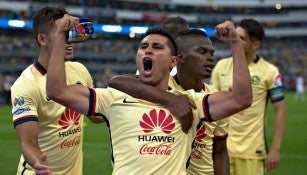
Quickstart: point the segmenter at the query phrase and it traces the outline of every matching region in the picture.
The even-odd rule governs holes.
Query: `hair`
[[[238,26],[243,28],[251,39],[253,40],[257,40],[261,42],[263,41],[261,40],[265,37],[265,33],[263,28],[259,22],[255,20],[250,18],[251,19],[243,19],[239,22]]]
[[[168,43],[167,43],[170,48],[172,56],[173,55],[177,55],[177,46],[174,40],[168,33],[169,32],[167,32],[160,27],[152,27],[154,28],[149,28],[144,35],[144,37],[142,38],[144,38],[149,35],[152,34],[158,34],[163,36],[167,38],[168,39]]]
[[[161,25],[161,28],[168,32],[172,37],[174,40],[177,37],[178,33],[179,33],[184,30],[188,30],[189,29],[189,25],[187,21],[183,18],[178,16],[176,17],[170,17],[163,21]]]
[[[180,32],[177,36],[176,40],[175,40],[179,51],[185,50],[189,47],[187,47],[187,43],[186,39],[190,38],[190,36],[193,36],[191,35],[202,37],[200,36],[207,37],[209,36],[202,30],[198,29],[188,29],[190,30],[185,30]]]
[[[67,12],[64,8],[58,7],[60,8],[48,7],[44,7],[35,14],[33,20],[33,35],[37,40],[37,36],[42,33],[46,34],[50,34],[49,33],[53,25],[56,20],[63,17]]]

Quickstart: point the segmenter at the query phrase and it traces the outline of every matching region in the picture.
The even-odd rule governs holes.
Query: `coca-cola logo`
[[[61,149],[64,149],[72,147],[80,144],[81,140],[80,136],[77,136],[71,139],[65,139],[61,144]]]
[[[171,147],[167,145],[163,144],[162,144],[155,146],[150,146],[147,144],[143,145],[140,149],[140,153],[142,156],[142,154],[146,154],[163,155],[171,155]]]
[[[201,159],[202,157],[202,152],[201,152],[198,150],[193,150],[191,153],[190,158],[193,159]]]

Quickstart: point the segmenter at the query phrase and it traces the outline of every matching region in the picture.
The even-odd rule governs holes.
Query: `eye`
[[[139,45],[139,49],[146,49],[148,46],[149,45],[144,43]]]

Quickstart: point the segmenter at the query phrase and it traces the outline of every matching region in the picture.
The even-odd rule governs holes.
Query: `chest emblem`
[[[170,115],[167,116],[165,111],[161,109],[158,112],[156,109],[152,109],[147,115],[147,113],[143,114],[142,119],[139,123],[145,133],[149,133],[153,131],[155,129],[159,128],[166,134],[171,134],[171,133],[175,126],[172,115],[168,114]]]
[[[71,109],[67,108],[66,108],[64,112],[61,116],[61,118],[58,122],[58,124],[62,126],[63,129],[65,129],[69,126],[73,124],[74,125],[78,125],[79,123],[79,119],[80,121],[81,114]]]

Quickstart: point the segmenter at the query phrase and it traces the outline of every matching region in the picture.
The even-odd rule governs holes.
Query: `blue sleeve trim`
[[[206,95],[203,99],[203,111],[205,115],[205,117],[204,115],[205,121],[212,122],[213,122],[212,116],[211,115],[209,111],[209,107],[208,98],[210,95]]]
[[[15,127],[26,122],[33,121],[39,122],[38,121],[38,120],[37,116],[32,115],[30,116],[25,116],[18,119],[14,121],[14,128],[17,128]]]
[[[89,98],[89,108],[87,116],[94,116],[95,114],[95,110],[94,112],[96,103],[96,97],[94,89],[89,88],[89,93],[90,91]]]

